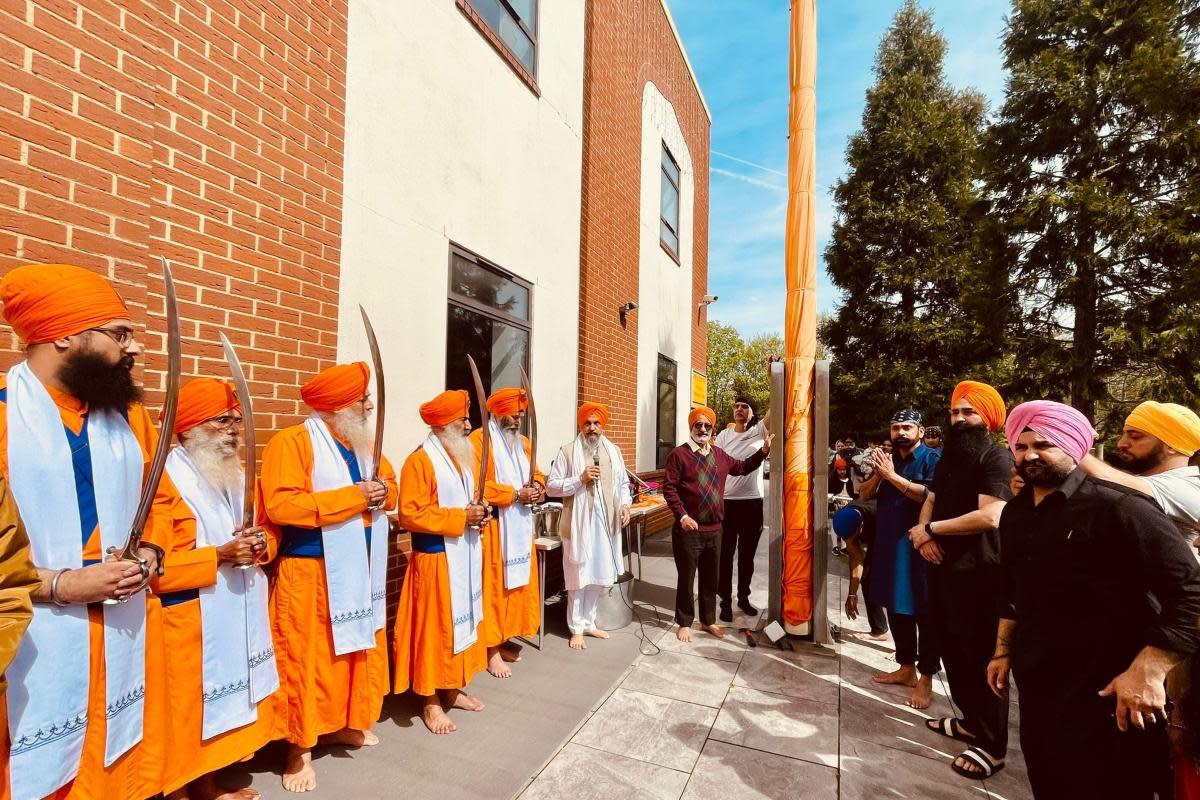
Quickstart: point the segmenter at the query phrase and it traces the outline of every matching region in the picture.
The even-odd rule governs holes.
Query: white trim
[[[660,0],[661,5],[674,36],[688,71],[710,124],[712,120],[711,111],[707,103],[695,72],[690,61],[676,25],[667,4],[667,0]]]

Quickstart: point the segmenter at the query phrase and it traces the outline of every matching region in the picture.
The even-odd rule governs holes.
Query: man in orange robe
[[[479,429],[469,434],[477,459],[482,457],[483,435],[491,435],[491,446],[486,472],[485,501],[499,510],[483,539],[485,611],[479,634],[487,649],[489,673],[498,678],[509,678],[512,673],[507,664],[520,660],[519,650],[508,641],[515,637],[536,635],[540,622],[540,596],[534,540],[534,520],[530,506],[545,499],[545,476],[534,467],[530,441],[519,433],[529,402],[522,389],[506,388],[494,392],[486,401],[491,416],[490,430]]]
[[[486,667],[486,649],[479,637],[479,624],[484,616],[482,530],[489,520],[489,507],[474,502],[479,463],[469,440],[469,397],[464,390],[444,392],[420,408],[421,419],[431,428],[428,438],[406,460],[402,468],[399,518],[402,526],[411,533],[413,550],[401,593],[395,628],[395,693],[412,690],[424,700],[422,719],[430,732],[447,735],[457,729],[446,713],[450,707],[481,712],[485,704],[463,691],[475,673]]]
[[[165,574],[153,584],[162,601],[167,681],[173,734],[171,756],[165,767],[163,792],[172,800],[255,800],[261,795],[251,787],[227,791],[215,785],[214,771],[249,757],[274,737],[274,694],[279,684],[267,608],[267,576],[256,563],[271,559],[262,527],[243,528],[244,471],[239,456],[242,410],[230,384],[213,378],[198,378],[182,386],[174,431],[180,441],[169,457],[155,502],[168,506],[173,523],[172,549],[164,558]]]
[[[103,277],[77,266],[41,264],[14,268],[0,283],[5,319],[27,346],[25,359],[12,368],[0,385],[0,463],[28,531],[40,585],[33,591],[34,619],[7,676],[12,798],[20,800],[42,797],[118,800],[141,800],[160,792],[166,730],[160,606],[156,597],[142,592],[149,574],[155,574],[170,536],[170,523],[157,512],[150,514],[139,555],[148,566],[104,556],[104,550],[126,538],[140,487],[158,438],[131,370],[142,350],[125,304]],[[44,731],[55,727],[66,734],[48,739]],[[105,606],[99,601],[124,598],[127,602]]]
[[[10,796],[8,766],[8,727],[6,705],[6,682],[3,674],[15,656],[23,634],[32,618],[30,593],[41,585],[31,560],[29,540],[19,516],[15,502],[4,479],[0,476],[0,800],[7,800]]]
[[[382,510],[395,508],[398,494],[394,468],[382,458],[376,480],[370,480],[373,433],[368,366],[360,361],[328,368],[301,387],[301,397],[314,412],[305,423],[279,431],[265,447],[259,476],[260,504],[272,524],[279,526],[276,581],[271,594],[271,615],[283,692],[283,733],[290,746],[283,777],[284,788],[299,793],[317,787],[310,751],[319,742],[357,747],[375,745],[379,739],[369,730],[379,717],[388,682],[387,652],[382,630],[385,623],[384,582],[387,558],[387,523]]]

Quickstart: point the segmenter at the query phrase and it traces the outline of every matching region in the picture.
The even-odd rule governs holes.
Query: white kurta
[[[589,585],[605,586],[614,584],[621,571],[622,535],[619,519],[619,510],[632,504],[627,474],[620,450],[607,439],[602,439],[611,474],[604,480],[584,486],[580,477],[583,470],[592,465],[592,460],[582,450],[578,439],[560,450],[548,475],[548,494],[571,499],[570,537],[581,537],[578,542],[572,542],[563,548],[564,581],[567,590],[574,591]],[[601,487],[607,482],[613,489],[610,497]]]

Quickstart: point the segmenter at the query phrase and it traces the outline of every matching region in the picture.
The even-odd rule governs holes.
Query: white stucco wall
[[[638,400],[637,429],[638,453],[636,470],[642,471],[655,469],[657,406],[657,366],[659,353],[677,361],[677,403],[676,442],[681,442],[687,433],[686,419],[691,407],[691,327],[697,309],[692,305],[692,289],[695,177],[692,159],[673,108],[654,84],[648,82],[643,89],[640,218],[637,394]],[[660,245],[661,168],[661,150],[664,143],[680,167],[680,197],[679,264]]]
[[[540,462],[548,463],[556,447],[573,434],[577,391],[584,16],[584,0],[558,0],[539,4],[538,98],[520,79],[453,2],[393,2],[389,0],[351,0],[349,14],[344,210],[338,360],[369,359],[357,304],[367,307],[379,337],[388,379],[387,452],[399,463],[426,432],[417,415],[418,405],[444,389],[450,243],[462,245],[532,284],[531,378],[539,412]]]

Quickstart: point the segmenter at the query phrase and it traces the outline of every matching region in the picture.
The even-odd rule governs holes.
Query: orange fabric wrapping
[[[392,690],[401,694],[410,688],[419,695],[430,696],[438,689],[457,689],[465,687],[476,673],[486,668],[486,648],[481,637],[470,647],[454,655],[448,562],[445,554],[413,551],[405,577],[397,613],[394,636],[395,672]],[[461,536],[466,524],[466,514],[464,509],[444,509],[438,506],[436,479],[433,466],[423,449],[418,449],[407,458],[402,468],[400,483],[403,488],[399,509],[400,523],[406,530],[448,536]]]
[[[494,647],[513,637],[536,635],[539,624],[540,589],[536,548],[531,551],[531,567],[529,584],[511,591],[504,587],[504,565],[499,540],[499,520],[497,515],[489,525],[483,539],[483,558],[484,618],[478,634],[486,647]],[[496,481],[494,461],[489,459],[484,497],[485,501],[496,506],[506,506],[516,502],[516,493],[520,488],[500,484]],[[471,433],[469,437],[475,449],[477,458],[482,457],[482,428]],[[545,486],[545,476],[535,469],[533,479]],[[522,436],[526,456],[531,458],[530,441]]]
[[[795,626],[812,620],[812,499],[811,495],[813,378],[816,349],[816,285],[817,263],[815,224],[815,154],[816,0],[795,0],[791,10],[789,141],[789,194],[787,214],[785,256],[786,271],[785,348],[787,385],[783,503],[783,585],[782,614],[785,622]]]

